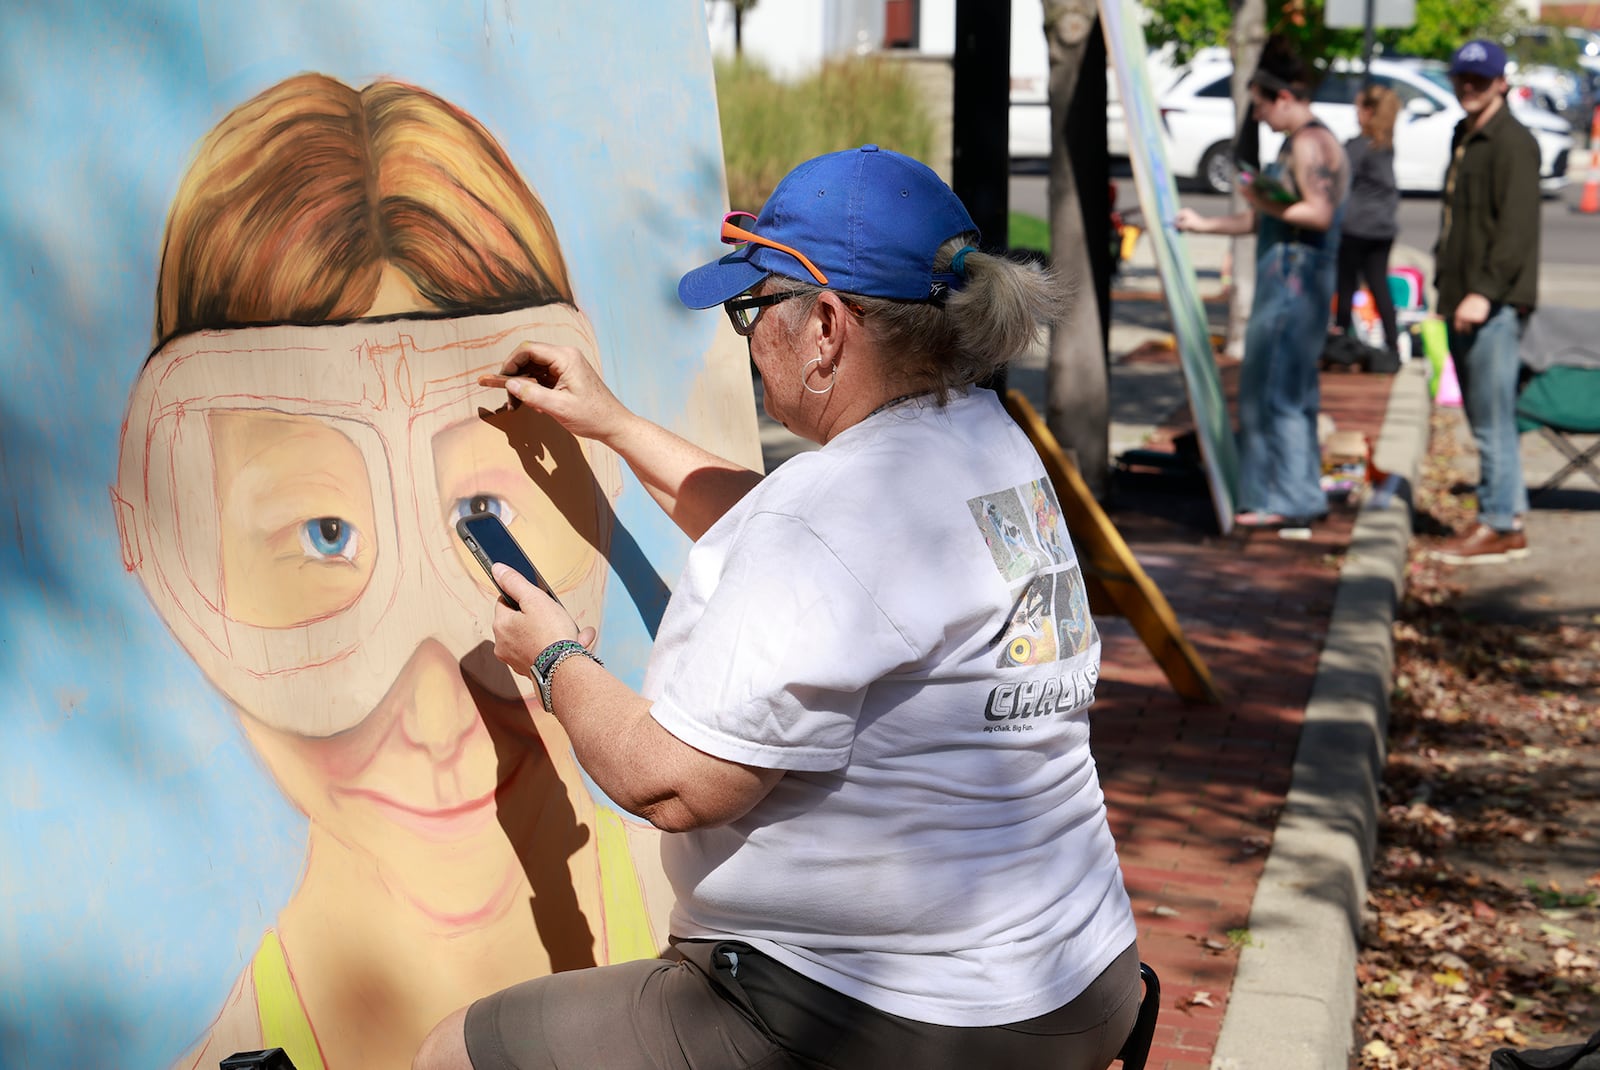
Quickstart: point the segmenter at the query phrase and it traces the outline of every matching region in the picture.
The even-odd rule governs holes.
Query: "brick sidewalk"
[[[1099,698],[1092,712],[1093,744],[1139,927],[1141,957],[1158,971],[1162,985],[1161,1009],[1149,1070],[1207,1070],[1215,1049],[1255,891],[1289,785],[1296,746],[1334,602],[1339,565],[1354,528],[1355,507],[1338,505],[1309,541],[1283,540],[1270,531],[1218,537],[1200,525],[1211,509],[1203,490],[1170,487],[1165,491],[1119,492],[1110,514],[1127,544],[1169,602],[1226,698],[1219,707],[1187,706],[1173,693],[1160,670],[1124,620],[1100,618],[1104,649]],[[1394,379],[1388,376],[1324,373],[1321,410],[1342,430],[1359,430],[1377,441]],[[1236,368],[1224,368],[1224,390],[1233,395]],[[1183,429],[1174,419],[1163,428],[1174,433]]]

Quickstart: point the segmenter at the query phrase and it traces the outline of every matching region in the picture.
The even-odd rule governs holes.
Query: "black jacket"
[[[1453,157],[1446,178],[1440,236],[1436,251],[1437,312],[1448,319],[1464,296],[1477,292],[1496,306],[1508,304],[1530,311],[1537,303],[1541,207],[1539,146],[1532,135],[1511,115],[1509,105],[1503,102],[1482,129],[1469,133],[1470,118],[1457,125],[1452,142]]]

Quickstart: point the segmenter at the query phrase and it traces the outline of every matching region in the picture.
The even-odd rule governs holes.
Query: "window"
[[[1442,107],[1439,100],[1422,88],[1410,82],[1386,76],[1378,75],[1373,80],[1376,85],[1389,89],[1396,93],[1403,108],[1418,99],[1424,100],[1436,110]]]
[[[1318,85],[1313,95],[1313,101],[1317,103],[1342,104],[1353,104],[1362,84],[1362,75],[1349,72],[1328,72]]]
[[[1325,104],[1353,105],[1365,82],[1362,73],[1347,71],[1335,71],[1327,74],[1317,88],[1313,97],[1314,102]],[[1395,92],[1403,108],[1415,99],[1424,99],[1436,110],[1442,106],[1437,98],[1412,81],[1383,74],[1374,74],[1371,79],[1373,84]]]

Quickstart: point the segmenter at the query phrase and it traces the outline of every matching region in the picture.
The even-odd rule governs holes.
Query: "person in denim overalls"
[[[1278,158],[1259,176],[1241,172],[1241,191],[1249,207],[1231,216],[1207,218],[1186,207],[1174,220],[1181,231],[1235,235],[1258,231],[1255,297],[1247,332],[1238,399],[1241,459],[1237,525],[1248,528],[1302,528],[1327,513],[1317,433],[1319,400],[1318,359],[1325,342],[1336,275],[1338,240],[1350,172],[1342,145],[1311,113],[1309,67],[1280,39],[1270,40],[1251,82],[1254,117],[1287,137]]]

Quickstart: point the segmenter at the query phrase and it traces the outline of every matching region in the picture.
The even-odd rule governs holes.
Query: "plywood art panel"
[[[747,356],[721,316],[678,307],[676,277],[715,253],[725,198],[703,4],[617,0],[151,3],[15,4],[0,11],[6,164],[0,175],[6,385],[0,394],[0,1065],[213,1067],[232,1051],[282,1045],[300,1068],[403,1067],[432,1023],[477,996],[542,972],[652,955],[664,944],[667,898],[653,832],[594,791],[529,684],[492,657],[492,588],[452,533],[458,516],[490,510],[507,522],[618,674],[636,685],[687,543],[613,455],[477,384],[528,339],[575,346],[632,408],[723,454],[760,465]]]

